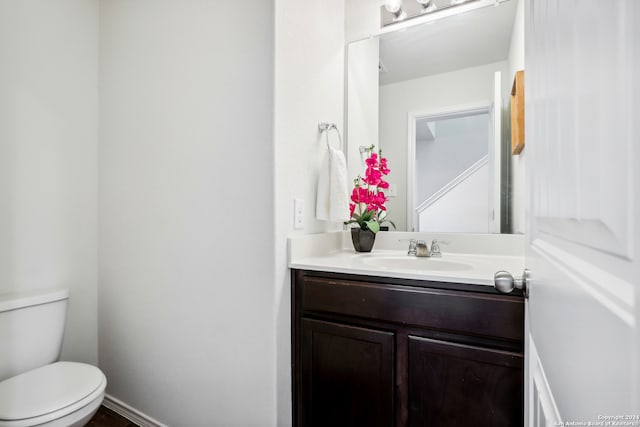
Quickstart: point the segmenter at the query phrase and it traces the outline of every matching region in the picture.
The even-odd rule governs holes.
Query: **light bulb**
[[[432,0],[417,0],[417,1],[422,7],[421,13],[425,13],[430,12],[436,10],[436,6],[433,2]]]
[[[386,10],[393,14],[398,14],[398,13],[401,9],[402,4],[402,0],[385,0],[384,7],[385,5]]]

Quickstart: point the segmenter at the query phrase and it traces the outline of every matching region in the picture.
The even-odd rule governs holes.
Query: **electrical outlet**
[[[294,229],[304,229],[304,199],[294,199]]]

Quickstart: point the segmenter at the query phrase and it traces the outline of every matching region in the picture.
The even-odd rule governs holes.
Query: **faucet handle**
[[[415,256],[417,252],[417,243],[416,239],[410,239],[409,242],[408,255],[413,255]]]
[[[437,239],[433,239],[431,245],[430,251],[432,257],[439,257],[442,255],[441,252],[438,240]],[[447,244],[446,242],[442,242],[440,243]]]

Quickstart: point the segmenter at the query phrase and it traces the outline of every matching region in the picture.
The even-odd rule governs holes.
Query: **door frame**
[[[415,231],[418,225],[415,202],[417,198],[416,194],[415,175],[416,168],[415,164],[416,146],[416,121],[427,118],[432,119],[445,118],[457,115],[465,115],[473,113],[486,113],[492,118],[492,100],[487,100],[482,102],[441,107],[434,109],[410,111],[407,116],[408,141],[407,144],[407,196],[406,209],[407,231]],[[489,189],[490,205],[492,205],[492,194],[495,192],[493,178],[495,174],[495,167],[500,168],[501,166],[500,162],[495,162],[494,156],[491,155],[496,148],[494,146],[494,130],[491,124],[488,137],[489,159]],[[497,212],[497,218],[498,228],[500,225],[500,212]]]

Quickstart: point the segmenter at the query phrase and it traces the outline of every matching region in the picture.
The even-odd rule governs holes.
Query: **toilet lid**
[[[33,418],[57,411],[70,406],[90,395],[100,387],[104,387],[106,380],[103,373],[97,368],[88,364],[71,362],[57,362],[27,372],[0,382],[0,420],[7,421]]]

